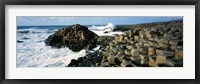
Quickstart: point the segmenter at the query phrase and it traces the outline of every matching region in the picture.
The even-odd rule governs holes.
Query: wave
[[[59,29],[52,29],[54,30],[46,29],[35,29],[31,28],[29,29],[19,29],[18,28],[17,33],[23,33],[25,34],[30,33],[34,33],[32,34],[37,33],[53,33],[57,31]]]
[[[89,27],[88,29],[92,31],[98,35],[101,36],[115,36],[117,34],[123,34],[123,32],[117,31],[113,32],[115,31],[111,31],[115,28],[117,27],[112,23],[108,23],[107,25],[103,26],[96,26],[94,25]]]
[[[42,42],[40,43],[31,43],[17,44],[17,67],[64,67],[68,65],[71,61],[73,59],[77,59],[86,55],[86,50],[82,50],[79,52],[74,52],[70,50],[68,49],[70,48],[62,48],[58,49],[52,48],[48,46],[44,46],[46,45]]]
[[[113,23],[109,23],[105,26],[96,26],[94,25],[88,28],[91,30],[94,30],[105,31],[103,32],[107,31],[111,31],[115,28],[116,28],[114,24]]]
[[[33,28],[25,29],[17,29],[17,67],[64,67],[68,65],[71,61],[71,59],[77,59],[86,55],[86,50],[82,50],[79,52],[74,52],[70,50],[68,49],[70,48],[64,48],[56,49],[45,45],[44,40],[47,38],[59,29],[59,28],[53,28],[47,29],[41,28],[37,28],[31,27]],[[110,27],[115,28],[114,24],[107,24],[109,25],[101,26],[93,26],[88,28],[95,33],[100,36],[107,35],[107,36],[111,36],[115,34],[121,34],[124,32],[113,32],[103,33],[106,32],[101,30],[107,28],[105,27]],[[97,46],[99,47],[94,48],[93,52],[99,49],[101,47]]]

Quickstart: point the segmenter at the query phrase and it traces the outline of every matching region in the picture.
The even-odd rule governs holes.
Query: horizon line
[[[133,23],[133,24],[115,24],[115,25],[137,25],[137,24],[145,24],[145,23],[159,23],[159,22],[183,21],[183,19],[179,19],[179,20],[170,20],[170,21],[155,21],[155,22]],[[70,25],[74,25],[74,24],[67,24],[67,25],[64,25],[64,24],[59,24],[59,25],[16,25],[16,26],[70,26]],[[85,25],[86,27],[87,25],[107,25],[108,23],[107,24],[80,24],[80,25]],[[79,23],[77,23],[78,25]],[[75,23],[76,24],[76,23]]]

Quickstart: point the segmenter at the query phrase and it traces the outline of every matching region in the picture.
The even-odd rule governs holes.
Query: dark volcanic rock
[[[80,49],[86,48],[86,47],[91,49],[92,48],[96,46],[96,42],[98,37],[98,35],[97,35],[93,32],[89,30],[88,29],[87,27],[77,24],[71,26],[61,29],[60,29],[52,35],[51,35],[45,40],[45,44],[49,46],[51,46],[57,48],[65,47],[69,47],[70,50],[71,48],[71,50],[76,52],[82,50]]]
[[[22,39],[26,40],[27,39],[31,39],[27,37],[23,37]]]
[[[144,24],[133,26],[129,25],[124,28],[128,30],[129,31],[125,31],[124,34],[113,36],[99,36],[97,40],[96,44],[100,46],[100,47],[97,51],[96,48],[93,52],[89,51],[88,51],[84,57],[81,57],[76,60],[71,60],[71,63],[69,63],[68,67],[183,67],[183,31],[182,22],[178,21],[172,21],[174,22],[153,23]],[[124,31],[123,27],[122,30]]]
[[[96,51],[94,52],[90,52],[86,54],[86,56],[78,58],[77,60],[73,59],[71,61],[68,65],[68,67],[96,67],[100,65],[97,63],[100,63],[102,59],[101,52],[100,51]]]
[[[104,33],[108,33],[106,30]]]
[[[113,39],[114,41],[114,36],[99,36],[98,41],[97,39],[97,44],[103,46],[104,47],[108,45]]]
[[[23,43],[24,41],[17,40],[17,43]]]

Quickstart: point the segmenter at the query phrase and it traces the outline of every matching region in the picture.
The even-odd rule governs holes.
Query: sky
[[[59,16],[17,16],[16,19],[17,26],[34,26],[51,25],[71,25],[75,24],[88,25],[105,25],[109,23],[112,23],[117,25],[130,24],[151,23],[149,22],[164,22],[174,20],[181,20],[184,18],[181,16],[96,16],[98,17],[92,16],[81,16],[83,17],[76,16],[72,16],[68,17],[62,16],[63,17]]]

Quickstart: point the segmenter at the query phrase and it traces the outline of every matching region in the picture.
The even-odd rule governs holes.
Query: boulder
[[[144,42],[143,45],[144,47],[148,47],[149,46],[147,42]]]
[[[135,34],[133,35],[139,35],[139,31],[140,33],[141,29],[134,29],[133,33]]]
[[[122,40],[121,43],[126,44],[128,42],[126,40]]]
[[[22,39],[26,40],[27,39],[31,39],[27,37],[23,37]]]
[[[167,33],[165,33],[163,37],[169,39],[173,36],[172,35]]]
[[[183,67],[183,60],[182,59],[172,58],[171,61],[173,61],[174,65],[174,67]]]
[[[111,54],[109,52],[103,51],[102,54],[103,56],[107,57]]]
[[[155,41],[158,42],[159,42],[160,38],[159,36],[155,36]]]
[[[157,55],[156,62],[158,64],[166,64],[167,60],[167,56],[164,54],[159,54],[161,55]]]
[[[132,66],[131,59],[129,58],[125,58],[122,60],[121,67],[131,67]]]
[[[136,46],[130,45],[126,45],[126,47],[129,51],[130,50]]]
[[[130,57],[132,61],[132,64],[136,66],[141,66],[141,58],[139,57]]]
[[[173,40],[169,41],[169,44],[176,46],[179,44],[179,40]]]
[[[134,36],[134,41],[137,42],[140,40],[140,37],[137,35]]]
[[[24,41],[17,40],[17,43],[23,43]]]
[[[124,37],[124,40],[128,40],[128,37]]]
[[[155,38],[148,38],[148,40],[155,40]]]
[[[110,52],[118,53],[117,52],[117,51],[116,47],[110,47]]]
[[[107,57],[107,59],[110,65],[111,64],[115,64],[115,59],[116,57],[112,55],[111,55]]]
[[[126,44],[121,44],[118,46],[122,49],[126,49]]]
[[[119,50],[117,53],[117,54],[122,55],[124,55],[125,54],[123,50]]]
[[[177,47],[178,46],[172,45],[170,47],[171,50],[175,50]]]
[[[156,49],[156,54],[159,55],[164,53],[164,50],[160,49]]]
[[[130,43],[129,44],[133,45],[134,43],[134,41],[130,40],[126,42]]]
[[[121,63],[122,61],[125,56],[125,55],[118,54],[117,53],[116,58],[118,58],[118,59]]]
[[[98,40],[97,38],[97,43],[98,45],[107,46],[108,44],[112,44],[108,46],[113,46],[115,43],[111,41],[115,38],[112,36],[99,36]]]
[[[158,58],[156,56],[152,56],[148,58],[150,59],[149,60],[148,65],[151,67],[157,67],[158,66],[156,62],[156,58]]]
[[[108,52],[109,50],[110,52],[110,46],[107,46],[104,50]]]
[[[80,24],[76,24],[65,28],[60,29],[52,35],[51,35],[45,40],[45,44],[49,46],[56,47],[54,48],[68,47],[73,51],[77,52],[83,49],[84,48],[92,49],[93,48],[97,46],[95,46],[97,41],[98,35],[91,31],[85,26],[79,25]]]
[[[115,37],[115,41],[118,42],[122,42],[123,38],[123,36],[121,35],[119,35]]]
[[[130,50],[126,50],[124,51],[125,55],[130,56],[131,55],[131,51]]]
[[[145,46],[144,45],[144,42],[141,41],[137,44],[141,47]]]
[[[175,62],[170,59],[167,59],[166,65],[168,65],[170,67],[174,67],[175,66]]]
[[[100,66],[105,67],[109,67],[111,65],[107,62],[104,62],[100,64],[102,65]]]
[[[114,61],[116,65],[120,65],[121,63],[121,59],[120,59],[116,57],[115,56]]]
[[[167,56],[167,58],[174,58],[175,56],[175,55],[174,51],[165,50],[163,53],[164,54],[168,55]]]
[[[147,55],[148,53],[148,48],[146,47],[140,47],[139,49],[141,54]]]
[[[145,39],[146,36],[144,31],[141,30],[139,33],[140,37],[143,39]]]
[[[183,50],[181,49],[176,49],[175,52],[175,58],[179,59],[183,59]]]
[[[74,59],[73,58],[68,66],[72,67],[76,67],[79,66],[79,63],[84,60],[79,60],[81,61]]]
[[[154,38],[156,36],[153,35],[153,31],[150,30],[150,31],[145,32],[145,35],[149,38]]]
[[[149,57],[146,55],[141,55],[140,53],[141,63],[143,66],[148,66]]]
[[[148,46],[160,47],[159,46],[159,44],[155,41],[148,41]]]
[[[149,47],[148,50],[148,55],[151,55],[149,56],[154,55],[156,54],[156,48],[154,47]]]
[[[108,31],[103,32],[106,33],[108,33]]]
[[[115,43],[114,42],[110,42],[109,45],[109,46],[113,46],[111,47],[115,46]]]
[[[170,46],[164,43],[159,43],[159,47],[163,48],[164,49],[170,48],[168,47]]]
[[[131,56],[136,57],[138,57],[140,53],[141,52],[137,49],[133,48],[132,50],[131,48]]]
[[[162,38],[158,41],[161,43],[168,44],[169,40],[170,39],[164,38]]]
[[[133,32],[132,34],[131,30],[128,31],[128,36],[129,38],[133,37]]]
[[[164,33],[165,32],[167,32],[171,29],[167,27],[165,28],[163,28]]]

